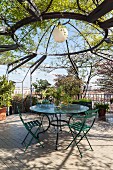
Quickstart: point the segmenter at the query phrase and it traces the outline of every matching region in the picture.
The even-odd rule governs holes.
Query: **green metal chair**
[[[70,117],[68,126],[72,135],[73,138],[69,145],[68,145],[66,149],[68,149],[73,143],[76,147],[77,146],[79,152],[82,159],[82,153],[80,149],[78,144],[80,143],[83,138],[85,138],[87,141],[89,145],[91,150],[93,151],[93,149],[88,139],[87,135],[90,130],[92,127],[95,121],[98,111],[98,109],[94,109],[96,110],[90,110],[86,111],[83,115],[81,114],[73,115]]]
[[[22,144],[25,144],[25,148],[24,153],[30,145],[32,143],[33,139],[37,139],[36,140],[42,147],[44,146],[40,143],[39,136],[38,137],[37,133],[41,127],[42,124],[37,120],[29,121],[25,122],[23,118],[22,117],[22,113],[20,113],[20,111],[18,107],[17,105],[17,111],[22,122],[24,126],[28,132],[23,141],[22,140]],[[26,142],[25,142],[29,134],[32,136],[32,137],[28,143],[26,145]],[[36,127],[35,131],[33,131],[33,128]]]

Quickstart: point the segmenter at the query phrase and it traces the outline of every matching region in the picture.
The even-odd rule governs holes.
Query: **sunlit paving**
[[[67,145],[71,142],[71,136],[68,128],[63,128],[59,135],[59,146],[57,152],[55,149],[55,144],[56,134],[52,126],[46,133],[40,135],[40,141],[43,143],[44,147],[41,146],[34,140],[27,150],[28,151],[24,152],[25,146],[21,144],[21,143],[25,136],[27,132],[24,127],[20,120],[19,115],[12,115],[7,117],[6,121],[2,121],[0,124],[0,161],[1,169],[49,169],[76,169],[87,169],[85,170],[92,169],[113,169],[113,160],[112,156],[113,150],[113,124],[107,122],[101,121],[96,121],[88,136],[94,151],[89,150],[89,146],[85,139],[81,143],[80,147],[83,154],[82,160],[79,154],[77,147],[73,145],[68,149],[66,150]],[[28,115],[26,119],[30,118]]]
[[[0,3],[0,170],[113,170],[113,27],[113,0],[40,0],[10,0],[2,0]]]

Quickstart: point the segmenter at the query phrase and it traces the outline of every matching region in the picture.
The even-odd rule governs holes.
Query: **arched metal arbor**
[[[110,39],[109,38],[108,31],[113,25],[113,20],[112,15],[107,19],[102,21],[101,18],[113,10],[113,0],[108,1],[106,0],[99,1],[97,0],[93,0],[91,4],[95,6],[94,7],[92,11],[88,13],[82,9],[81,5],[81,1],[79,0],[76,1],[77,5],[78,10],[79,9],[80,13],[75,13],[70,10],[70,12],[63,12],[65,11],[57,12],[48,12],[51,7],[54,0],[50,0],[50,1],[45,10],[41,12],[38,8],[35,2],[35,1],[28,0],[25,2],[29,5],[24,5],[23,0],[18,0],[18,1],[25,9],[30,15],[30,16],[24,18],[12,25],[8,24],[7,19],[1,16],[1,20],[5,21],[7,27],[4,28],[0,30],[0,35],[9,36],[11,36],[14,41],[16,42],[15,44],[5,45],[0,45],[0,52],[4,52],[9,50],[13,50],[18,48],[21,46],[16,38],[15,39],[16,35],[17,30],[18,30],[24,26],[34,22],[42,22],[46,20],[50,21],[51,19],[51,24],[47,28],[42,36],[39,41],[35,52],[30,54],[15,61],[7,65],[9,66],[16,64],[13,68],[8,70],[8,74],[14,70],[29,61],[37,56],[37,52],[41,42],[46,33],[51,30],[50,34],[47,41],[45,53],[36,61],[31,65],[30,69],[32,69],[31,74],[35,71],[38,66],[45,60],[47,56],[65,56],[67,55],[74,69],[74,63],[72,57],[74,55],[87,52],[89,51],[94,54],[98,54],[96,49],[104,42],[105,42],[109,43]],[[59,23],[59,19],[62,23],[62,24],[66,26],[69,25],[69,27],[75,29],[79,34],[86,41],[87,47],[87,48],[76,50],[71,51],[71,50],[69,46],[69,40],[67,39],[65,43],[66,43],[66,45],[67,51],[63,52],[53,53],[48,52],[48,47],[51,40],[51,36],[54,29],[54,22],[56,25],[58,21]],[[87,23],[88,25],[92,25],[92,26],[101,36],[100,40],[95,44],[93,45],[88,42],[87,37],[88,36],[84,36],[82,32],[77,28],[76,24],[77,23],[72,21],[78,21]]]
[[[36,58],[38,54],[38,50],[43,39],[47,32],[49,32],[49,36],[47,40],[46,45],[45,52],[30,66],[31,74],[32,75],[33,73],[41,64],[48,56],[67,56],[70,61],[72,66],[76,73],[76,66],[73,59],[73,56],[78,54],[85,53],[90,51],[92,54],[99,55],[102,57],[107,58],[98,52],[98,47],[102,45],[102,43],[107,42],[108,44],[111,40],[109,38],[109,32],[108,32],[111,27],[113,27],[113,21],[112,12],[109,18],[103,20],[102,17],[109,13],[113,10],[113,0],[107,1],[109,0],[90,0],[94,6],[92,11],[88,13],[88,12],[83,10],[81,6],[81,2],[80,0],[76,0],[77,7],[80,13],[76,13],[71,10],[68,12],[69,11],[48,12],[51,7],[54,0],[51,0],[44,11],[40,11],[37,6],[35,1],[29,0],[25,1],[27,2],[27,7],[23,2],[23,0],[18,0],[18,1],[25,9],[30,15],[29,16],[24,18],[12,25],[9,24],[5,18],[1,16],[1,20],[5,21],[5,22],[7,26],[0,30],[0,35],[9,36],[11,36],[15,43],[16,44],[4,45],[0,45],[0,52],[6,52],[4,51],[14,50],[22,46],[18,43],[18,39],[16,39],[16,32],[21,28],[26,25],[36,22],[51,21],[51,23],[46,29],[39,41],[36,50],[32,53],[27,55],[13,62],[8,64],[8,74],[29,61]],[[71,50],[69,46],[69,41],[68,39],[65,41],[66,51],[59,51],[56,53],[52,53],[48,50],[52,37],[52,33],[55,27],[54,24],[58,24],[59,21],[64,25],[75,30],[84,40],[87,45],[86,45],[84,49],[76,49],[72,51]],[[87,39],[88,33],[85,37],[84,34],[77,27],[77,25],[75,21],[79,21],[86,24],[91,25],[92,28],[96,30],[97,33],[101,35],[99,40],[94,44],[90,44]]]

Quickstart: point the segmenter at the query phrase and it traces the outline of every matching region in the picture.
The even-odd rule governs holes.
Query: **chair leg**
[[[44,147],[40,142],[39,137],[37,137],[38,139],[35,138],[40,145],[44,148]],[[35,133],[35,136],[36,134],[39,129],[37,129]]]
[[[92,151],[93,151],[93,149],[86,135],[85,136],[85,137]]]
[[[73,139],[69,145],[68,145],[66,149],[68,149],[72,144],[74,141],[74,146],[77,146],[77,148],[80,154],[80,155],[82,159],[82,152],[81,152],[79,147],[78,144],[82,139],[82,137],[80,138],[78,142],[76,142],[76,139],[78,135],[74,137],[74,135],[71,129],[70,130],[70,131],[72,135]]]
[[[69,145],[68,145],[66,149],[68,149],[72,144],[75,140],[76,137],[74,136],[73,132],[69,126],[69,129],[73,138],[73,139]]]
[[[26,139],[29,134],[29,132],[28,132],[21,144],[23,144],[24,143]]]
[[[77,146],[77,148],[80,154],[80,155],[82,159],[82,152],[81,152],[79,147],[78,144],[78,143],[81,141],[77,142],[75,140],[74,138],[69,145],[68,145],[66,149],[68,149],[72,144],[74,141],[74,146]]]
[[[77,147],[81,157],[82,159],[82,152],[81,152],[79,147],[77,143],[75,141],[75,144]]]
[[[32,137],[28,144],[27,144],[25,149],[24,152],[27,150],[31,143],[34,137],[32,135]],[[43,147],[45,147],[40,143],[39,139],[37,139],[35,138],[39,144]],[[36,135],[36,134],[39,129],[39,128],[35,131],[34,135]],[[28,136],[29,133],[30,134],[30,133],[29,131],[28,134],[25,136]],[[26,138],[27,138],[27,137],[26,137]]]

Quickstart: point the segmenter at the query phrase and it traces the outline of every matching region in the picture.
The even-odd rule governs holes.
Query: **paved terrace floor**
[[[26,133],[26,131],[23,126],[20,120],[18,115],[12,115],[7,117],[8,118],[4,121],[0,121],[0,170],[56,170],[113,170],[113,124],[109,123],[110,122],[96,121],[96,122],[93,128],[90,132],[89,137],[91,143],[94,150],[95,151],[89,151],[89,150],[85,152],[82,159],[80,157],[77,148],[72,146],[67,150],[65,150],[66,145],[70,142],[71,137],[69,135],[65,130],[60,134],[59,145],[59,151],[55,151],[55,133],[50,132],[46,133],[43,135],[41,135],[41,139],[44,143],[44,148],[40,147],[39,145],[35,143],[35,140],[33,143],[28,149],[25,154],[23,151],[24,147],[21,145],[21,141],[22,141]],[[86,149],[88,146],[85,140],[82,143],[82,150]]]

